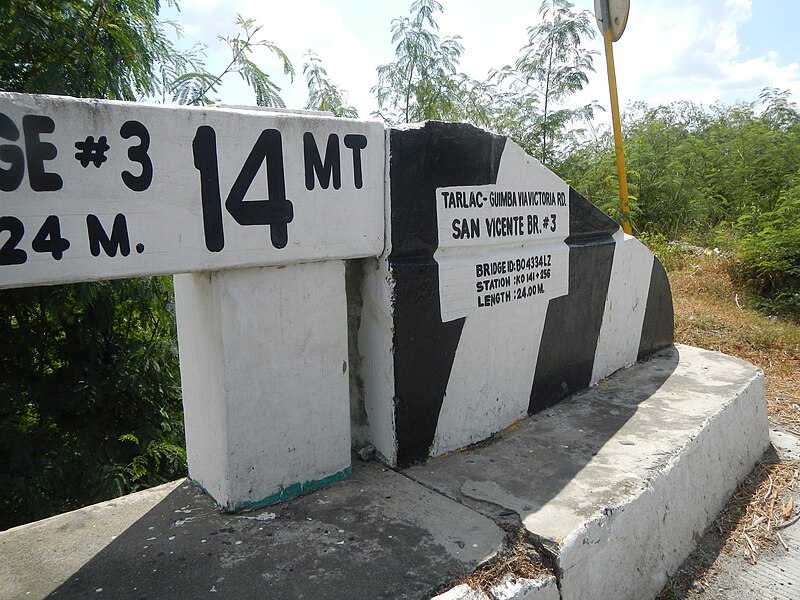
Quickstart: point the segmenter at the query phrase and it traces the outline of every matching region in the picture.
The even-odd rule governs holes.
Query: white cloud
[[[777,52],[746,59],[742,56],[740,32],[752,17],[752,0],[718,0],[699,2],[679,0],[671,3],[659,2],[634,4],[624,38],[615,47],[620,99],[623,106],[633,100],[642,99],[654,104],[686,99],[706,104],[718,101],[753,100],[763,86],[772,85],[797,91],[800,84],[800,71],[797,64],[779,64]],[[603,104],[608,105],[606,91]]]
[[[730,9],[729,14],[741,21],[747,21],[752,15],[752,0],[726,0],[725,5],[726,8]]]

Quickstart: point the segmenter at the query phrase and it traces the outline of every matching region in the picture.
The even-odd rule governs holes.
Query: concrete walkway
[[[492,442],[397,473],[375,462],[355,463],[351,478],[300,498],[242,515],[221,514],[206,495],[185,480],[0,533],[0,598],[137,598],[426,599],[442,593],[447,600],[486,599],[485,595],[452,586],[481,563],[501,552],[521,529],[554,566],[556,576],[537,581],[507,580],[495,596],[543,600],[653,598],[691,549],[694,542],[768,445],[762,373],[741,360],[681,345],[626,370],[497,436]]]
[[[236,598],[331,599],[354,598],[422,598],[438,587],[468,572],[503,546],[505,533],[490,520],[376,463],[356,464],[349,480],[265,510],[239,515],[221,514],[203,492],[186,480],[0,533],[0,598]]]

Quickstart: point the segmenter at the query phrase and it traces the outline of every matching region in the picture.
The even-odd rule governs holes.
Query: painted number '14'
[[[225,208],[239,225],[269,225],[272,245],[279,250],[288,244],[287,224],[293,220],[293,205],[286,197],[281,133],[274,129],[264,129],[260,135],[244,163],[225,201]],[[201,195],[205,242],[209,251],[218,252],[224,248],[224,236],[216,138],[215,130],[210,126],[199,126],[193,141],[194,164],[200,173],[201,183]],[[244,197],[260,168],[262,162],[266,162],[268,200],[245,200]]]

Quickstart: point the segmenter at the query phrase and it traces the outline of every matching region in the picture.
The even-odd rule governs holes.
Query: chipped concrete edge
[[[532,579],[508,577],[500,584],[491,588],[492,597],[498,600],[560,600],[556,576],[551,575],[538,579]],[[491,600],[489,595],[473,588],[466,584],[460,584],[441,594],[436,596],[430,600]]]

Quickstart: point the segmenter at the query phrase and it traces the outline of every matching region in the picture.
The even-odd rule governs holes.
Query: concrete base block
[[[502,584],[492,588],[492,594],[496,600],[559,600],[560,597],[556,579],[553,575],[542,579],[507,578]]]
[[[476,590],[465,584],[460,584],[443,593],[438,595],[430,600],[488,600],[488,596],[482,592]]]
[[[688,347],[680,347],[681,361],[674,375],[683,379],[664,386],[642,410],[640,426],[625,430],[625,439],[618,439],[606,452],[607,466],[630,467],[630,471],[616,472],[624,477],[604,482],[599,490],[589,473],[564,490],[565,494],[577,493],[582,496],[603,490],[611,494],[615,486],[619,490],[612,502],[595,504],[597,512],[566,535],[559,532],[553,537],[558,543],[558,565],[561,570],[562,600],[611,597],[637,599],[655,596],[663,587],[669,574],[675,571],[691,551],[702,533],[718,515],[737,485],[749,472],[769,445],[763,373],[737,359]],[[541,516],[528,519],[525,524],[529,529],[545,531]],[[670,432],[669,422],[674,419],[677,427]]]
[[[234,511],[278,502],[345,477],[350,471],[350,430],[346,301],[342,260],[289,266],[222,271],[175,276],[175,286],[189,473],[224,509]]]
[[[515,511],[527,532],[553,560],[557,570],[562,600],[621,599],[639,600],[655,596],[693,548],[705,528],[710,525],[740,481],[748,474],[769,444],[762,371],[736,358],[680,345],[600,382],[597,386],[535,416],[486,447],[447,456],[406,470],[409,476],[495,518],[500,511]]]

